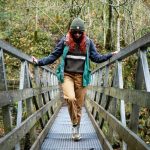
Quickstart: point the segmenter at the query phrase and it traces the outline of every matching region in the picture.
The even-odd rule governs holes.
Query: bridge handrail
[[[60,100],[60,89],[58,81],[55,73],[48,67],[40,67],[35,65],[32,61],[31,57],[12,46],[4,41],[0,40],[0,108],[2,116],[0,121],[4,126],[4,135],[0,139],[0,150],[10,150],[14,148],[19,149],[23,146],[34,149],[38,148],[39,144],[35,147],[35,143],[41,143],[42,140],[38,141],[39,137],[44,140],[44,136],[45,137],[54,119],[60,108],[62,103]],[[20,78],[18,83],[18,87],[12,90],[8,86],[7,81],[7,77],[6,73],[7,73],[5,65],[6,65],[5,59],[8,54],[10,58],[15,58],[21,66],[16,66],[19,68],[16,72],[20,73]],[[17,113],[15,118],[12,109],[16,108],[17,103]],[[40,129],[40,132],[37,138],[37,134],[37,130],[36,128]],[[20,140],[24,140],[24,144],[20,145]],[[12,69],[11,72],[15,72]],[[12,116],[13,113],[13,118]],[[12,123],[13,120],[13,125]],[[1,123],[0,126],[1,128]]]
[[[89,113],[89,115],[93,121],[98,133],[104,149],[113,149],[109,147],[112,145],[114,132],[119,134],[118,135],[121,140],[123,149],[126,150],[126,149],[149,150],[148,146],[137,134],[138,128],[138,124],[139,112],[141,107],[150,108],[150,99],[149,101],[150,93],[150,80],[149,65],[147,59],[147,51],[150,46],[150,33],[149,33],[129,45],[125,48],[121,49],[121,50],[118,54],[114,56],[109,60],[105,62],[100,64],[92,73],[92,81],[89,87],[88,86],[88,91],[86,97],[86,107]],[[123,89],[123,72],[126,68],[122,69],[122,64],[125,63],[124,59],[129,58],[136,53],[137,55],[133,58],[137,60],[137,65],[135,77],[135,88],[129,88]],[[129,125],[127,126],[125,111],[126,107],[125,106],[125,101],[128,105],[130,103],[132,107]],[[118,120],[116,114],[119,109],[120,117]],[[104,134],[103,130],[104,124],[107,129]]]
[[[10,54],[11,55],[15,57],[16,58],[20,59],[21,61],[25,61],[25,60],[30,63],[33,64],[33,62],[31,56],[28,55],[24,53],[20,50],[16,48],[8,43],[2,40],[0,40],[0,48],[3,49],[4,53]],[[55,72],[50,69],[50,68],[46,66],[42,66],[42,68],[46,69],[46,70],[51,72],[55,74]]]
[[[49,109],[51,107],[57,102],[56,100],[52,100],[50,101],[46,104],[33,114],[30,116],[17,127],[10,132],[0,139],[0,145],[2,150],[6,150],[13,149],[16,143],[22,139],[32,128],[35,124]]]
[[[150,33],[147,34],[139,39],[132,43],[126,47],[120,50],[120,52],[116,55],[114,56],[109,60],[105,62],[100,64],[96,69],[92,71],[93,74],[96,70],[101,69],[106,66],[115,63],[116,60],[121,60],[127,58],[129,56],[135,54],[133,53],[137,53],[140,48],[144,50],[146,50],[145,48],[149,47],[150,45]]]
[[[101,105],[99,105],[95,102],[88,99],[87,102],[88,100],[93,107],[94,105],[95,110],[105,119],[112,128],[116,132],[118,133],[120,138],[127,143],[128,147],[131,149],[136,148],[138,150],[149,150],[149,148],[143,140],[142,141],[140,137],[133,132],[127,127],[122,124],[119,120],[110,113],[104,109]]]

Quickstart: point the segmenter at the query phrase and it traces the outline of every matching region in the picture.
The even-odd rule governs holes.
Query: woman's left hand
[[[119,51],[115,51],[111,53],[114,54],[112,55],[116,55]]]

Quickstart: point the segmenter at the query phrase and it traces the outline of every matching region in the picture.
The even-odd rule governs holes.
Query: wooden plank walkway
[[[90,120],[86,111],[84,107],[82,111],[82,115],[83,115],[81,120],[80,131],[82,138],[80,141],[76,142],[75,142],[71,139],[71,135],[72,127],[68,112],[67,107],[62,107],[59,112],[50,130],[43,143],[41,147],[41,150],[102,150],[102,148],[97,136],[94,128],[91,121]]]

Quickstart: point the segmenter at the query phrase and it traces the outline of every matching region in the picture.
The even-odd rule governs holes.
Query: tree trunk
[[[106,45],[106,4],[104,4],[103,7],[103,47],[107,46]]]
[[[112,3],[112,0],[109,0],[109,10],[108,23],[108,28],[106,36],[106,43],[105,48],[109,50],[112,50],[112,16],[113,18],[112,5],[111,7]]]

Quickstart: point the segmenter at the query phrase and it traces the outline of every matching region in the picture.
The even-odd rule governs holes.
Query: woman
[[[88,38],[85,33],[84,21],[83,20],[79,18],[75,18],[72,22],[70,26],[70,29],[65,37],[64,36],[56,46],[54,50],[49,56],[42,59],[38,60],[34,57],[33,58],[33,62],[37,63],[37,65],[41,66],[49,64],[51,64],[56,60],[62,55],[61,63],[60,64],[56,72],[57,74],[58,79],[62,84],[62,86],[64,97],[68,105],[68,109],[72,124],[72,137],[75,141],[81,139],[81,136],[79,132],[79,129],[81,117],[81,112],[82,106],[84,102],[84,97],[86,93],[86,87],[90,82],[90,72],[89,59],[93,61],[93,62],[100,63],[105,61],[112,57],[113,55],[117,53],[117,51],[111,53],[106,55],[101,55],[97,52],[94,44],[91,39]]]

